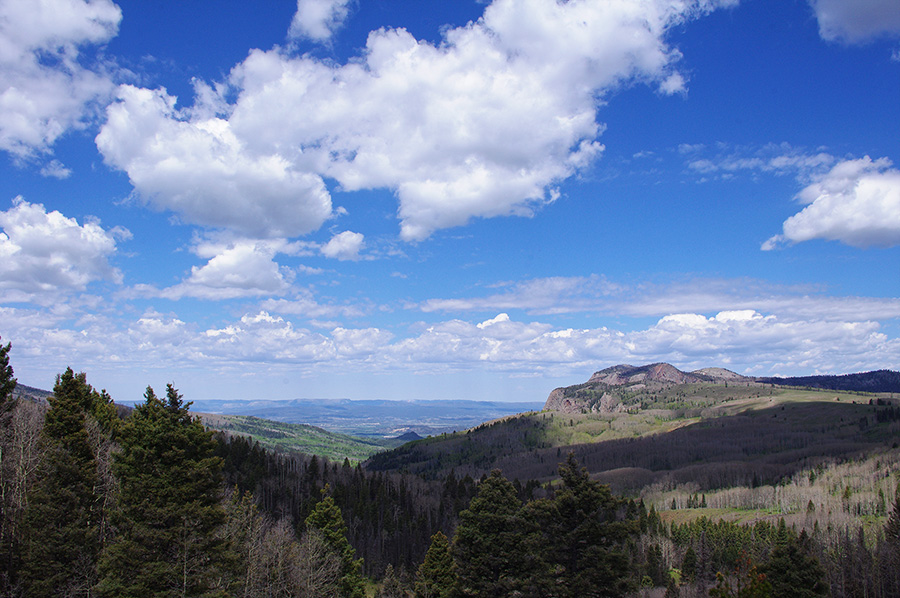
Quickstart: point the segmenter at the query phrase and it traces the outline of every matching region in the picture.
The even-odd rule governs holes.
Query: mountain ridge
[[[596,372],[585,383],[553,389],[544,406],[545,410],[575,413],[586,409],[594,412],[610,413],[626,409],[623,394],[628,394],[626,389],[641,390],[649,390],[682,384],[711,383],[756,383],[755,379],[744,376],[720,367],[711,367],[689,372],[682,371],[668,363],[660,362],[639,366],[624,364],[615,365]]]
[[[639,366],[620,364],[597,371],[584,383],[553,389],[544,405],[545,410],[573,413],[588,411],[598,413],[613,413],[630,409],[628,399],[633,390],[646,392],[683,384],[713,383],[718,384],[767,385],[803,387],[854,392],[900,392],[900,372],[886,369],[842,375],[823,375],[799,377],[748,377],[720,367],[711,367],[685,372],[668,363],[660,362]]]

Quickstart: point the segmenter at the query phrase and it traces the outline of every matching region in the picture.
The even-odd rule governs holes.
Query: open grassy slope
[[[327,458],[333,461],[341,461],[346,458],[353,462],[363,461],[374,454],[403,444],[404,440],[362,438],[331,432],[314,426],[273,421],[250,416],[244,416],[213,414],[201,414],[204,424],[210,428],[237,435],[249,436],[266,448],[278,451],[295,451]]]

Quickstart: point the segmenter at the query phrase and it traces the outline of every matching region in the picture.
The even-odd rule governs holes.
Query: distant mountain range
[[[424,436],[467,429],[488,421],[524,412],[539,411],[544,405],[534,402],[498,402],[459,400],[407,400],[296,399],[292,400],[195,400],[191,408],[194,412],[252,416],[282,422],[308,424],[332,431],[359,436],[396,437],[411,432]]]
[[[841,375],[831,375],[796,377],[783,377],[755,378],[759,382],[787,386],[808,387],[832,390],[855,391],[879,393],[900,393],[900,372],[882,369],[874,371]]]

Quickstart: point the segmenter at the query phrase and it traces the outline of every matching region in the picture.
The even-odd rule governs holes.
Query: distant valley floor
[[[545,404],[538,402],[500,402],[457,400],[401,400],[297,399],[290,400],[194,400],[191,411],[203,413],[250,416],[288,423],[307,424],[335,432],[362,437],[390,438],[413,432],[421,436],[429,436],[465,430],[489,421],[525,412],[540,411]]]

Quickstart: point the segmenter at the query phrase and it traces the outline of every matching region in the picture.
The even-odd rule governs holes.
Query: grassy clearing
[[[377,453],[401,445],[401,441],[390,439],[365,439],[327,431],[310,425],[279,422],[250,416],[210,415],[205,414],[201,416],[208,427],[233,434],[251,437],[263,447],[278,451],[293,451],[323,457],[333,461],[341,461],[345,458],[354,463],[362,461]]]

